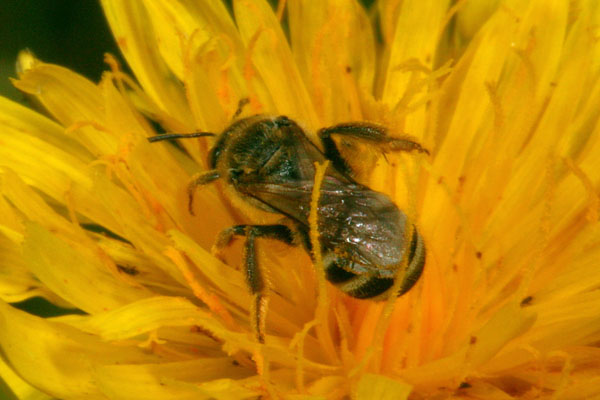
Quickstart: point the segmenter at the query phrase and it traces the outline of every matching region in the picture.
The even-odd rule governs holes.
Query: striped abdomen
[[[337,256],[332,251],[324,254],[326,276],[329,281],[350,296],[361,299],[368,299],[378,297],[382,301],[391,294],[385,292],[391,289],[394,283],[394,278],[379,277],[375,274],[369,273],[361,273],[356,271],[365,270],[365,267],[345,258]],[[407,292],[418,280],[422,272],[425,261],[425,250],[423,240],[421,236],[414,228],[412,236],[408,249],[408,265],[397,295],[401,295]],[[401,266],[398,264],[398,272]],[[371,265],[369,269],[374,268]]]

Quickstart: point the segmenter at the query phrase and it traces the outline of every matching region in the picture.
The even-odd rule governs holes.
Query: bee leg
[[[352,176],[352,170],[346,161],[342,156],[336,144],[330,136],[332,132],[329,130],[333,128],[324,128],[318,131],[318,135],[320,139],[323,146],[325,155],[331,162],[336,169],[345,173]]]
[[[414,141],[408,138],[388,138],[383,147],[392,151],[406,151],[408,152],[415,151],[429,155],[431,153],[427,149],[422,147],[420,143]]]
[[[188,198],[188,210],[191,215],[194,215],[193,208],[193,202],[195,191],[197,187],[212,182],[220,177],[218,170],[211,170],[206,172],[200,173],[193,176],[193,180],[189,183],[187,188]]]
[[[245,262],[246,280],[251,292],[253,296],[253,302],[251,306],[251,318],[253,328],[260,343],[264,343],[264,334],[266,321],[265,316],[267,305],[267,299],[266,294],[267,290],[261,269],[258,264],[255,243],[256,238],[267,238],[279,240],[290,245],[294,244],[294,234],[288,226],[284,225],[236,225],[222,231],[217,240],[215,248],[219,249],[225,247],[232,241],[235,236],[245,236],[244,257]]]
[[[256,233],[251,228],[246,237],[246,241],[244,249],[244,253],[246,274],[246,280],[253,296],[253,302],[250,308],[252,326],[259,342],[264,344],[264,333],[266,326],[266,319],[265,317],[267,302],[264,277],[261,270],[258,265],[255,244]]]
[[[353,123],[344,123],[319,130],[318,135],[323,145],[326,157],[330,159],[336,168],[348,173],[352,172],[346,161],[342,157],[336,144],[331,137],[333,135],[347,136],[357,140],[367,141],[381,146],[385,149],[395,151],[414,151],[423,152],[429,154],[428,150],[424,148],[417,142],[407,137],[399,138],[392,138],[388,136],[388,132],[386,128],[375,124],[359,122]]]
[[[229,245],[235,236],[247,236],[250,229],[256,237],[260,237],[278,240],[290,245],[296,245],[296,234],[286,225],[281,224],[269,225],[247,225],[237,225],[224,229],[219,235],[213,249],[213,253],[216,253],[225,247]]]

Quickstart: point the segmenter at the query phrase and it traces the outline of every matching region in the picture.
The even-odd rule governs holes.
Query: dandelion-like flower
[[[232,17],[221,1],[102,1],[106,16],[135,78],[124,74],[112,57],[107,57],[109,69],[97,85],[64,68],[21,55],[19,77],[13,83],[46,112],[41,114],[0,98],[0,375],[15,398],[107,399],[266,398],[396,399],[411,398],[588,398],[600,395],[600,271],[599,197],[600,11],[596,2],[554,0],[474,2],[380,0],[368,12],[355,1],[286,1],[273,11],[265,0],[234,0]],[[148,143],[147,138],[160,132],[220,132],[232,122],[240,99],[249,99],[243,115],[264,113],[287,116],[301,123],[314,140],[317,129],[348,121],[371,121],[387,126],[392,135],[411,135],[430,151],[430,156],[389,153],[383,158],[350,145],[343,147],[369,187],[388,194],[417,226],[427,245],[427,261],[420,282],[404,296],[381,302],[353,299],[328,284],[305,251],[267,240],[259,241],[260,261],[268,272],[269,302],[264,345],[257,341],[251,323],[251,296],[245,283],[241,246],[234,244],[217,259],[210,250],[220,230],[248,220],[219,184],[202,187],[195,196],[195,215],[188,213],[186,189],[194,174],[207,170],[206,158],[212,137],[183,141],[178,145]],[[39,295],[60,307],[82,311],[54,318],[33,317],[10,304]]]

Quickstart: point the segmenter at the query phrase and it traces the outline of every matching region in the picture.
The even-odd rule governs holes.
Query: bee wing
[[[375,271],[395,269],[400,262],[404,251],[404,234],[406,223],[406,217],[386,195],[371,190],[361,185],[338,180],[335,176],[326,175],[320,190],[318,210],[318,225],[320,240],[323,246],[359,263],[365,268]],[[242,192],[274,208],[305,226],[309,226],[308,219],[314,182],[310,180],[292,181],[281,184],[265,183],[257,182],[245,184]]]
[[[313,185],[315,183],[311,181],[291,181],[284,183],[254,182],[238,185],[238,189],[244,194],[253,198],[297,221],[304,225],[308,225],[308,216],[310,212],[310,205]]]
[[[373,191],[361,185],[355,184],[345,186],[338,190],[325,190],[321,195],[319,203],[319,231],[321,240],[338,253],[352,259],[368,269],[372,269],[379,273],[383,270],[396,270],[402,259],[405,247],[405,233],[407,217],[385,194]]]

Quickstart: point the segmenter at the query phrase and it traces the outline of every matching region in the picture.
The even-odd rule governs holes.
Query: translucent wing
[[[404,250],[404,233],[407,217],[392,202],[386,195],[371,190],[359,184],[339,180],[336,176],[326,175],[321,187],[318,208],[318,226],[322,246],[361,264],[368,269],[377,270],[395,270],[401,261]],[[270,206],[307,227],[314,181],[309,180],[273,184],[257,182],[245,184],[239,189],[244,193]]]

